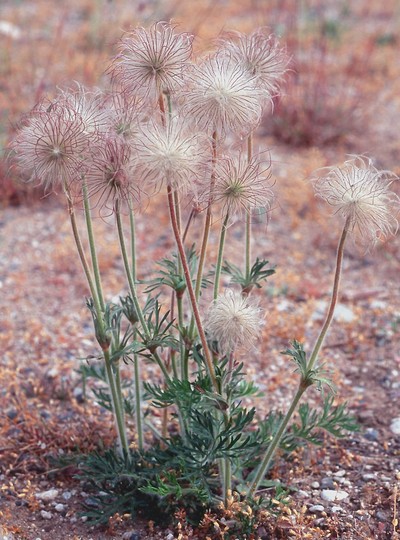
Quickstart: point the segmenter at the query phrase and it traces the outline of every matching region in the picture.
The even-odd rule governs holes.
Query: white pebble
[[[316,489],[317,489],[321,486],[320,485],[318,481],[315,481],[311,483],[311,488]]]
[[[43,519],[50,520],[52,519],[53,515],[52,513],[44,510],[41,510],[40,514]]]
[[[393,433],[397,435],[400,435],[400,417],[393,419],[391,423],[390,428]]]
[[[310,512],[321,512],[325,511],[325,509],[323,505],[321,505],[317,504],[317,505],[310,506],[309,509]]]
[[[63,512],[66,508],[66,506],[60,503],[55,506],[55,510],[58,512]]]
[[[327,490],[322,490],[321,497],[325,500],[331,502],[340,501],[346,499],[349,495],[346,491],[338,490],[333,490],[325,489]]]
[[[343,469],[336,471],[334,474],[335,477],[342,477],[346,475],[346,471]]]
[[[35,494],[35,498],[42,501],[51,501],[55,499],[58,495],[58,490],[56,489],[51,489],[46,491],[40,492]]]

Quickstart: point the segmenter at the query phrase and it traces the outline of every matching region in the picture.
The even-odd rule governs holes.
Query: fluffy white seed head
[[[262,310],[258,307],[252,304],[247,297],[243,297],[239,292],[228,290],[218,296],[209,309],[206,321],[206,330],[211,339],[217,341],[221,352],[228,354],[239,348],[252,349],[259,338],[264,321],[262,315]]]
[[[131,147],[124,139],[124,137],[105,137],[93,148],[92,157],[86,176],[87,185],[90,198],[94,205],[98,207],[101,215],[109,215],[114,211],[117,199],[121,204],[129,205],[138,199],[138,195],[139,191],[138,187],[134,182],[133,170],[134,166],[132,156]]]
[[[68,184],[80,178],[86,169],[86,162],[89,150],[90,139],[81,116],[74,111],[61,105],[57,101],[49,103],[41,103],[26,117],[23,127],[19,130],[11,146],[15,153],[15,159],[21,170],[27,171],[30,175],[28,181],[36,181],[47,190],[58,185]]]
[[[228,34],[227,38],[222,41],[222,50],[226,51],[234,61],[241,65],[250,76],[255,77],[258,86],[263,90],[267,97],[273,96],[278,90],[280,82],[287,69],[288,59],[285,51],[280,46],[275,36],[269,34],[267,28],[261,28],[248,35],[242,34],[238,32],[232,32]]]
[[[114,62],[112,69],[114,79],[121,85],[122,89],[134,95],[150,96],[158,98],[160,92],[171,93],[181,86],[183,81],[183,74],[192,54],[192,46],[193,36],[186,33],[176,33],[174,26],[165,22],[158,22],[148,29],[139,27],[121,39],[119,47],[120,51]]]
[[[223,203],[223,214],[228,214],[233,217],[246,213],[250,213],[252,209],[259,208],[269,211],[272,205],[273,197],[273,193],[270,188],[270,164],[262,162],[256,155],[249,161],[246,156],[242,155],[235,158],[227,157],[219,160],[215,168],[215,185],[213,189],[213,201]]]
[[[341,165],[324,169],[325,174],[314,180],[315,192],[317,196],[326,201],[343,220],[348,222],[348,230],[354,233],[363,244],[368,246],[395,234],[398,228],[397,216],[399,212],[400,204],[399,198],[390,188],[391,184],[397,177],[389,171],[378,171],[372,164],[371,160],[361,156],[357,156]]]
[[[190,70],[187,77],[189,88],[182,97],[184,102],[183,109],[185,115],[194,119],[202,130],[206,130],[210,133],[216,132],[219,136],[224,135],[229,130],[239,135],[247,134],[259,123],[262,111],[261,102],[261,94],[256,85],[255,78],[250,76],[237,62],[225,55],[220,54],[207,58]]]
[[[157,188],[164,184],[169,185],[173,188],[185,193],[191,185],[205,173],[209,164],[210,154],[210,146],[208,138],[199,132],[188,123],[177,117],[168,119],[166,127],[162,122],[152,120],[143,126],[134,141],[137,157],[137,175]]]

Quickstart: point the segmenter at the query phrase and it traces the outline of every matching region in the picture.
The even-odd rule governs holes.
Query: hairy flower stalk
[[[186,33],[176,33],[174,26],[165,22],[158,22],[148,29],[138,28],[122,38],[119,45],[120,51],[112,68],[113,77],[128,94],[139,95],[157,100],[160,93],[172,93],[183,84],[183,76],[192,54],[192,46],[193,36]]]
[[[315,187],[316,195],[324,199],[335,208],[337,214],[344,219],[343,230],[338,245],[332,293],[327,315],[306,366],[307,373],[312,373],[318,360],[319,354],[333,318],[335,309],[339,296],[339,289],[345,241],[349,233],[357,232],[361,237],[362,243],[374,243],[380,239],[396,232],[398,225],[394,212],[398,213],[400,206],[398,197],[388,189],[394,178],[393,174],[386,171],[379,171],[374,168],[369,160],[357,156],[355,159],[345,162],[342,166],[329,168],[327,175],[315,181]],[[270,465],[281,440],[302,396],[311,384],[302,378],[299,387],[288,411],[283,419],[279,428],[269,446],[267,452],[258,468],[257,473],[248,490],[248,496],[253,497]]]

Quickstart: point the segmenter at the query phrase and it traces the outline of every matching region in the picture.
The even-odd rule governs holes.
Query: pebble
[[[372,428],[368,428],[365,430],[364,437],[366,439],[372,441],[377,441],[379,437],[379,433],[376,429]]]
[[[346,499],[349,495],[346,491],[338,490],[323,489],[321,495],[322,499],[323,499],[330,502],[340,501]]]
[[[174,535],[171,533],[170,533],[166,536],[166,540],[174,540]]]
[[[129,532],[125,532],[122,537],[122,540],[140,540],[140,536],[139,533],[132,531],[127,531]]]
[[[393,419],[390,425],[390,428],[392,432],[396,435],[400,435],[400,417]]]
[[[335,477],[339,477],[339,478],[344,476],[346,475],[346,471],[343,469],[339,469],[341,470],[336,471],[334,474]]]
[[[332,489],[335,487],[333,479],[329,477],[323,477],[320,483],[321,488],[324,489]]]
[[[297,493],[299,497],[304,498],[308,498],[310,496],[308,492],[303,490],[299,490]]]
[[[63,492],[62,496],[64,500],[70,500],[72,496],[72,493],[70,491],[67,491]]]
[[[315,481],[310,484],[311,488],[316,489],[318,489],[320,487],[320,483],[317,481]]]
[[[362,480],[367,481],[375,480],[376,478],[375,474],[371,473],[367,473],[367,474],[362,475]]]
[[[332,513],[344,512],[343,508],[339,506],[334,505],[331,509]]]
[[[51,489],[46,491],[40,492],[35,494],[35,498],[42,501],[51,501],[55,499],[58,495],[58,490],[56,489]]]
[[[325,518],[317,518],[319,519],[315,519],[313,523],[314,523],[315,527],[316,526],[322,525],[325,521]]]
[[[58,503],[60,504],[56,504],[54,508],[55,508],[56,511],[60,513],[65,511],[66,510],[66,506],[64,504]]]
[[[386,523],[388,519],[388,516],[384,512],[379,510],[380,511],[377,511],[375,515],[378,520]]]
[[[323,505],[317,504],[309,507],[309,511],[312,512],[321,512],[325,511],[325,509]]]
[[[53,514],[50,512],[43,510],[41,510],[40,514],[43,519],[50,520],[53,518]]]

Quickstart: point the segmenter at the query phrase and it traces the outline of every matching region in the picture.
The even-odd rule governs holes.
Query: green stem
[[[115,380],[110,358],[110,354],[107,349],[104,353],[104,357],[107,380],[111,393],[112,406],[117,427],[118,436],[121,448],[129,459],[129,446],[126,433],[124,415],[123,409],[121,406],[121,398],[118,393],[116,379]]]
[[[217,297],[219,292],[220,277],[221,275],[223,256],[227,228],[227,224],[229,216],[229,212],[227,212],[221,228],[221,230],[219,242],[219,246],[218,255],[215,273],[214,290],[214,301]]]
[[[65,186],[65,192],[67,200],[68,210],[69,215],[74,239],[77,249],[80,260],[87,280],[91,295],[92,296],[97,315],[100,320],[101,316],[101,308],[98,297],[94,281],[84,251],[82,244],[76,219],[75,211],[70,192],[67,186]]]
[[[140,451],[142,451],[144,447],[143,427],[142,422],[141,394],[141,379],[139,365],[139,357],[135,352],[134,357],[134,373],[135,395],[135,412],[136,428],[138,436],[138,446]]]
[[[345,241],[347,236],[348,228],[348,221],[346,221],[338,245],[335,272],[331,300],[326,319],[315,345],[309,360],[307,367],[308,372],[312,370],[318,358],[319,353],[333,318],[335,308],[338,299],[341,273]],[[288,411],[269,446],[266,454],[259,467],[255,478],[249,488],[248,493],[248,497],[253,497],[270,465],[276,450],[287,428],[289,422],[296,409],[299,402],[303,394],[309,386],[301,381],[300,385]]]
[[[348,221],[346,221],[339,242],[337,250],[336,265],[332,293],[329,307],[326,319],[314,347],[308,363],[307,369],[312,370],[318,358],[319,353],[333,318],[336,305],[338,300],[343,258],[344,246],[348,231]]]
[[[100,305],[104,313],[105,307],[100,274],[97,254],[94,236],[93,229],[90,206],[89,202],[89,198],[87,186],[85,180],[83,180],[83,188],[84,210],[90,250],[96,286],[97,291]]]
[[[185,279],[193,314],[197,329],[203,349],[204,358],[206,363],[208,372],[214,389],[219,393],[219,389],[212,359],[208,346],[199,311],[196,296],[193,287],[189,268],[184,248],[177,223],[172,188],[168,184],[167,188],[168,196],[168,204],[171,222],[172,227],[179,254],[181,258]]]
[[[250,276],[251,252],[251,209],[246,213],[245,234],[245,275],[247,281]],[[252,159],[253,151],[253,137],[251,133],[247,140],[247,157],[249,163]]]
[[[92,296],[98,321],[104,327],[103,313],[99,299],[95,283],[92,276],[83,248],[80,237],[79,230],[77,225],[75,212],[69,188],[65,185],[64,187],[67,199],[68,208],[73,234],[74,239],[77,249]],[[112,406],[117,428],[118,437],[120,446],[129,457],[129,447],[127,439],[123,411],[121,411],[120,402],[115,384],[114,376],[110,360],[109,351],[103,351],[106,371],[108,383],[111,393]]]
[[[141,398],[142,394],[141,383],[141,375],[139,363],[139,354],[134,353],[133,359],[134,365],[134,375],[135,397],[135,412],[136,428],[138,436],[138,446],[140,451],[142,451],[144,447],[144,441],[142,417],[142,413]],[[130,228],[131,250],[131,274],[134,284],[136,284],[137,275],[136,254],[136,242],[135,219],[133,210],[132,199],[129,202],[129,216]]]
[[[210,188],[210,192],[206,215],[203,232],[203,235],[199,260],[196,280],[196,284],[195,293],[196,301],[198,301],[200,295],[202,279],[205,261],[209,235],[211,227],[212,209],[212,204],[213,194],[215,182],[215,174],[213,170],[211,175]],[[213,156],[212,160],[213,164],[213,169],[215,165],[216,159],[216,134],[214,131],[213,138]]]
[[[247,496],[251,499],[254,495],[263,479],[270,465],[279,444],[286,430],[288,424],[306,388],[300,385],[294,397],[290,407],[268,447],[268,449],[262,461],[259,466],[255,477],[248,490]]]
[[[134,305],[143,331],[146,338],[150,340],[150,335],[148,327],[145,320],[144,315],[139,302],[134,281],[132,277],[131,270],[129,266],[129,261],[124,238],[122,221],[119,204],[119,200],[117,198],[115,205],[115,211],[117,226],[120,248],[131,294]],[[170,381],[169,375],[165,366],[158,354],[154,351],[153,356],[164,376],[166,381]]]

